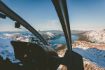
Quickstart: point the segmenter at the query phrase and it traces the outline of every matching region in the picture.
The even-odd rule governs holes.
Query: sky
[[[2,0],[5,4],[19,15],[24,19],[37,30],[62,30],[59,20],[53,5],[51,1],[52,0]],[[105,0],[67,0],[68,9],[69,13],[70,26],[72,30],[91,30],[104,29],[105,25]],[[14,23],[11,19],[7,18],[6,20],[0,18],[0,31],[4,31],[11,30],[9,31],[15,30],[17,29],[14,29],[14,24],[12,23]]]

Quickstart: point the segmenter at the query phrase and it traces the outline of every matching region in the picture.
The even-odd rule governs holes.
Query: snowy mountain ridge
[[[94,31],[96,30],[94,30],[83,33],[83,37],[84,35],[90,42],[99,43],[105,43],[105,29],[101,30]]]

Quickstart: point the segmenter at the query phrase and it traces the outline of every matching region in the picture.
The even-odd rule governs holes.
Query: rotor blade
[[[9,8],[0,0],[0,12],[2,12],[7,16],[11,18],[13,20],[18,22],[26,28],[36,36],[43,44],[48,45],[47,41],[36,31],[38,30],[36,30],[27,22],[18,15],[13,11]]]
[[[67,26],[64,19],[62,11],[59,0],[52,0],[52,2],[54,6],[58,16],[61,23],[62,28],[66,39],[67,47],[69,51],[73,50],[71,49],[72,47],[69,42],[69,38],[67,29],[66,25]]]

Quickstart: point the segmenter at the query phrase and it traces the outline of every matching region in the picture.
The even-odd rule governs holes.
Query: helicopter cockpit
[[[0,19],[3,23],[4,24],[8,24],[8,20],[9,21],[9,25],[5,25],[4,30],[4,32],[1,32],[1,34],[0,39],[1,37],[5,38],[3,40],[8,42],[14,51],[12,55],[14,58],[15,59],[9,58],[11,59],[7,58],[3,61],[3,58],[0,59],[3,62],[1,63],[0,64],[0,68],[4,70],[10,69],[13,70],[48,70],[57,70],[57,69],[61,63],[67,67],[67,70],[83,70],[83,65],[82,56],[77,53],[72,51],[71,30],[70,32],[69,18],[68,13],[66,0],[52,0],[52,2],[51,2],[54,6],[61,24],[62,31],[56,31],[55,33],[47,32],[49,31],[44,31],[36,30],[33,25],[30,24],[26,21],[20,16],[11,9],[3,2],[0,0],[0,18],[3,18],[1,19]],[[62,47],[65,48],[66,48],[65,53],[66,54],[62,57],[59,56],[56,50],[58,50],[55,48],[50,47],[52,46],[58,46],[55,44],[52,45],[52,43],[55,43],[50,40],[56,38],[54,37],[55,35],[59,37],[60,36],[62,36],[62,33],[64,37],[65,35],[65,42],[67,43],[67,47]],[[3,44],[7,46],[8,47],[4,42]],[[6,56],[10,56],[9,54]],[[44,27],[47,28],[47,26]],[[54,34],[57,33],[59,34]],[[10,62],[12,61],[13,63]],[[63,46],[65,46],[64,44]],[[61,47],[60,49],[62,49]],[[16,24],[13,24],[14,23]]]

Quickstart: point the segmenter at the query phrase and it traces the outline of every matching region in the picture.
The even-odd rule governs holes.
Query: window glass
[[[15,28],[16,24],[15,26],[16,21],[14,21],[8,17],[5,18],[7,19],[1,19],[0,17],[0,56],[3,57],[4,60],[8,59],[6,58],[10,59],[10,61],[14,63],[17,62],[21,62],[19,60],[15,58],[15,53],[14,48],[11,42],[13,41],[20,42],[26,42],[33,43],[37,43],[38,38],[34,36],[34,35],[21,25],[20,24],[20,28]]]
[[[73,38],[72,37],[73,43],[72,42],[73,47],[72,45],[73,51],[74,51],[78,53],[83,56],[84,60],[85,67],[83,68],[88,69],[92,68],[90,69],[95,70],[97,69],[100,70],[101,68],[104,69],[105,65],[105,55],[104,57],[105,53],[105,28],[104,30],[105,23],[105,19],[104,21],[105,15],[105,1],[103,0],[68,0],[68,7],[70,19],[71,26],[71,30]]]
[[[52,47],[54,51],[56,51],[59,56],[59,57],[63,57],[66,50],[67,49],[66,46],[65,36],[64,36],[62,28],[57,15],[53,5],[51,1],[52,0],[45,0],[47,1],[39,0],[18,0],[14,1],[14,0],[9,1],[7,0],[3,0],[4,3],[17,14],[29,23],[33,28],[37,30],[48,43],[51,49]],[[13,24],[17,22],[15,21],[14,21],[8,17],[5,19],[1,19],[0,17],[0,26],[1,24],[0,31],[0,36],[1,40],[0,42],[3,43],[2,39],[4,39],[5,38],[9,43],[9,45],[11,41],[17,41],[26,42],[30,42],[35,43],[37,38],[38,37],[33,38],[34,36],[34,35],[22,26],[19,28],[15,28],[15,24]],[[12,51],[10,50],[11,48],[10,46],[8,50],[8,47],[6,50],[8,51],[9,49],[12,53],[15,52],[12,47]],[[35,39],[34,41],[32,40]],[[5,52],[4,50],[3,52]],[[6,55],[5,57],[7,57]],[[10,58],[12,58],[11,56]],[[9,38],[9,41],[8,40]]]

